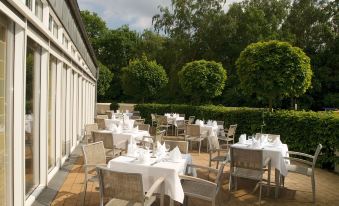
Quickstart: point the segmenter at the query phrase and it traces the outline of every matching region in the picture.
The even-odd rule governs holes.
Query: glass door
[[[56,112],[55,114],[56,106],[56,76],[57,64],[57,60],[54,56],[50,55],[49,65],[48,80],[48,169],[49,171],[53,169],[55,167],[56,163],[56,141],[55,130],[55,126]]]
[[[25,103],[25,191],[27,197],[39,184],[39,167],[40,163],[39,156],[39,119],[40,97],[40,79],[41,57],[42,48],[39,45],[29,38],[27,38],[26,65],[26,80]]]

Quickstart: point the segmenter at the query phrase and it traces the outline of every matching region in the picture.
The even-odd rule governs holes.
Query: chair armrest
[[[164,177],[159,177],[153,184],[151,187],[147,192],[145,196],[146,200],[147,199],[151,198],[153,194],[164,181],[165,180]]]
[[[313,159],[314,157],[314,156],[307,154],[299,152],[291,151],[287,151],[286,154],[288,154],[300,156],[307,157]]]
[[[196,182],[201,184],[210,185],[216,187],[217,187],[217,184],[212,182],[210,182],[210,181],[195,177],[183,175],[179,175],[179,178],[182,180],[186,180]]]
[[[191,164],[187,164],[187,167],[197,168],[209,170],[211,172],[218,173],[218,170],[213,168],[204,166]]]
[[[86,164],[82,166],[86,168],[87,167],[93,167],[102,166],[107,167],[107,164]]]

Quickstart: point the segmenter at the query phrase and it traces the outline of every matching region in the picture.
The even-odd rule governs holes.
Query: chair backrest
[[[189,125],[186,125],[186,134],[190,136],[194,136],[196,137],[200,136],[200,125],[191,124],[187,124]]]
[[[156,119],[157,125],[167,125],[168,124],[167,117],[162,115],[156,115]]]
[[[97,167],[97,173],[99,178],[100,196],[100,205],[103,206],[105,199],[111,199],[115,198],[129,201],[133,202],[144,203],[144,199],[145,199],[142,180],[142,175],[137,173],[127,173],[114,171],[107,168],[101,167]]]
[[[109,120],[110,119],[112,118],[112,111],[108,110],[110,111],[106,111],[106,116],[107,114]]]
[[[180,141],[168,140],[163,141],[165,142],[165,144],[170,146],[170,150],[174,149],[177,145],[181,153],[186,154],[188,153],[188,142],[186,141]]]
[[[184,117],[185,120],[185,114],[179,114],[179,117]]]
[[[145,119],[135,119],[134,122],[134,126],[144,124],[145,123]]]
[[[230,136],[234,137],[236,132],[237,126],[237,124],[233,124],[235,125],[230,125],[229,129],[228,130],[227,137],[231,137]]]
[[[224,121],[217,121],[217,125],[222,125],[223,126],[224,125]]]
[[[89,164],[91,165],[102,164],[106,164],[106,158],[104,144],[101,140],[100,142],[91,143],[82,146],[82,149],[84,157],[84,163],[85,165]]]
[[[98,124],[96,123],[92,123],[94,124],[86,124],[85,127],[85,135],[92,135],[92,131],[94,131],[98,130]]]
[[[263,170],[263,150],[259,149],[238,148],[230,146],[231,164],[231,168],[237,167],[238,168],[242,168],[254,170]]]
[[[133,116],[140,116],[140,111],[132,111]]]
[[[139,124],[138,127],[139,130],[141,130],[149,132],[150,128],[150,124]]]
[[[185,126],[185,120],[177,120],[176,123],[178,128],[184,128]]]
[[[108,119],[108,115],[107,117],[107,115],[103,115],[101,116],[106,116],[107,118],[97,118],[99,117],[95,118],[95,123],[99,124],[98,125],[98,128],[101,129],[105,129],[106,125],[105,127],[105,119]]]
[[[136,116],[134,115],[130,117],[130,119],[137,120],[137,119],[141,119],[141,116]]]
[[[108,149],[112,149],[114,148],[113,133],[109,132],[102,132],[98,131],[94,131],[92,132],[93,136],[93,141],[96,142],[102,141],[104,145],[104,148]]]
[[[189,124],[193,124],[195,119],[195,116],[189,116],[188,123]]]
[[[312,168],[314,169],[318,156],[319,155],[322,148],[322,144],[318,144],[317,148],[313,157],[313,161]]]
[[[151,113],[153,114],[151,114],[151,119],[152,121],[156,121],[156,114]]]
[[[97,115],[96,118],[99,119],[108,119],[108,115]]]

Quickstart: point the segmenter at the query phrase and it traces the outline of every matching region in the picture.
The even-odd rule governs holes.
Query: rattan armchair
[[[232,142],[231,144],[234,144],[235,135],[237,127],[237,124],[233,124],[235,125],[230,125],[230,127],[229,128],[224,130],[225,131],[220,134],[222,135],[217,138],[221,141],[225,141],[226,143],[226,145],[230,145],[230,141],[231,142]]]
[[[296,173],[307,176],[311,178],[313,201],[315,203],[316,196],[315,192],[315,165],[319,154],[322,148],[322,144],[319,144],[313,156],[308,154],[298,152],[290,151],[286,152],[293,157],[285,157],[285,159],[292,160],[301,164],[296,165],[294,164],[289,164],[288,163],[287,168],[289,172]],[[284,178],[282,175],[283,184],[284,186]],[[300,157],[302,158],[297,158]]]
[[[237,190],[237,178],[245,178],[254,180],[259,181],[253,191],[254,192],[259,186],[259,206],[261,203],[262,186],[263,180],[264,171],[268,171],[268,177],[267,184],[268,186],[267,195],[269,195],[270,185],[271,166],[271,162],[270,158],[264,158],[262,149],[235,148],[231,146],[230,149],[231,168],[230,169],[230,191],[234,180],[235,190]]]
[[[189,124],[187,125],[186,126],[186,133],[185,140],[189,141],[192,149],[192,144],[193,142],[197,142],[199,145],[198,151],[200,156],[201,146],[202,142],[206,137],[202,135],[200,129],[200,125]]]
[[[96,168],[98,166],[106,166],[106,154],[104,146],[104,144],[101,140],[100,142],[91,143],[86,145],[83,145],[82,148],[84,160],[84,166],[83,164],[85,176],[84,183],[84,188],[83,192],[82,205],[84,205],[86,196],[87,189],[87,185],[88,181],[93,182],[99,181],[98,180],[97,175],[95,174],[90,175],[90,172]]]
[[[93,131],[99,130],[98,129],[98,124],[96,123],[92,123],[94,124],[86,124],[85,127],[85,134],[84,132],[85,143],[88,144],[88,143],[93,141],[92,132]]]
[[[215,182],[211,182],[200,178],[190,176],[182,175],[180,177],[182,182],[182,186],[184,191],[185,197],[186,202],[188,200],[186,199],[191,197],[200,199],[211,202],[211,205],[214,206],[216,205],[216,197],[222,185],[223,172],[225,163],[221,163],[221,167],[217,170],[213,168],[196,165],[187,165],[187,169],[191,168],[190,167],[194,168],[207,169],[211,174],[211,172],[216,174],[216,177]]]
[[[213,136],[209,136],[208,138],[209,148],[209,167],[211,167],[212,162],[217,162],[216,168],[218,168],[219,164],[219,162],[223,162],[227,160],[229,148],[227,148],[227,145],[220,145],[217,137]]]
[[[155,202],[156,198],[157,197],[153,195],[156,190],[160,189],[161,193],[160,200],[160,205],[163,206],[164,202],[164,197],[163,188],[164,177],[159,177],[145,194],[142,179],[142,175],[137,173],[127,173],[114,171],[107,168],[101,167],[97,167],[97,171],[99,179],[100,195],[100,206],[151,206],[153,202]],[[105,204],[103,203],[108,202]]]
[[[127,141],[125,144],[123,143],[118,143],[123,145],[118,145],[122,148],[117,148],[117,146],[114,141],[113,134],[112,132],[93,131],[92,133],[94,142],[98,142],[102,141],[103,142],[106,153],[106,157],[110,159],[111,159],[122,154],[120,153],[125,149],[125,145],[127,145]]]
[[[195,116],[189,116],[189,117],[188,121],[187,119],[185,123],[188,124],[193,124],[195,119]]]
[[[176,121],[175,130],[176,136],[179,136],[179,133],[180,131],[184,133],[180,133],[180,135],[185,134],[186,129],[186,125],[185,120],[178,120]]]
[[[108,119],[108,116],[106,115],[97,115],[97,117],[95,119],[95,123],[99,124],[98,125],[98,128],[101,129],[105,129],[106,127],[105,123],[105,119]]]
[[[151,114],[151,124],[152,126],[156,125],[157,121],[156,120],[156,114]]]
[[[134,122],[134,127],[145,123],[145,119],[141,119],[139,118],[140,119],[135,119]]]
[[[168,127],[169,129],[170,127],[169,123],[168,125],[168,120],[166,116],[160,115],[156,115],[157,129],[163,130],[167,131],[165,132],[165,136],[167,136]]]
[[[138,127],[139,130],[141,130],[149,132],[150,130],[150,125],[148,124],[139,124]]]
[[[174,149],[177,145],[181,153],[186,154],[188,154],[188,142],[186,141],[182,141],[168,140],[163,141],[165,142],[165,144],[170,146],[170,150]]]

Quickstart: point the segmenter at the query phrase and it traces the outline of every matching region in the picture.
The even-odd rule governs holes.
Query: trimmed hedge
[[[238,124],[236,137],[236,141],[240,134],[244,133],[249,134],[259,133],[263,122],[263,113],[266,126],[264,126],[263,131],[265,133],[280,134],[282,142],[288,144],[289,150],[298,151],[310,154],[314,154],[316,147],[320,142],[323,146],[322,153],[318,159],[318,163],[324,168],[333,169],[336,160],[335,153],[336,148],[339,148],[339,117],[330,112],[312,112],[298,111],[280,110],[270,113],[264,109],[227,107],[219,106],[195,106],[187,105],[165,104],[140,104],[135,106],[135,110],[140,111],[142,117],[146,118],[146,122],[150,122],[151,113],[161,114],[168,113],[181,113],[186,114],[186,118],[192,115],[199,119],[204,119],[221,120],[225,122],[225,125]]]

